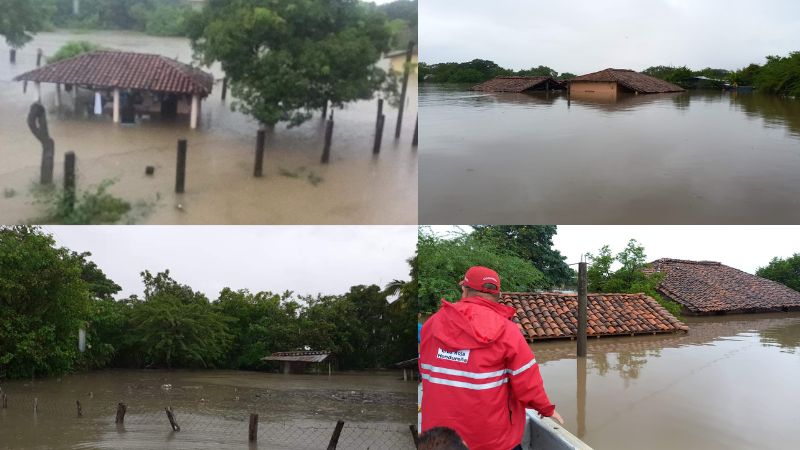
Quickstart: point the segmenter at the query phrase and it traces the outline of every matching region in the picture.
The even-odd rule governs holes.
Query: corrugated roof
[[[673,316],[654,299],[643,294],[589,294],[587,310],[588,316],[587,336],[601,336],[664,333],[685,331],[689,328]],[[501,302],[516,309],[514,321],[519,324],[528,341],[557,338],[569,338],[577,336],[577,294],[553,293],[503,293]]]
[[[300,362],[318,363],[326,360],[332,353],[325,351],[294,351],[292,352],[275,352],[270,356],[261,358],[262,361],[277,361]]]
[[[204,95],[211,94],[213,83],[212,75],[187,65],[160,55],[113,51],[96,51],[83,54],[35,69],[15,77],[14,81],[26,81],[84,85],[99,88],[112,88],[146,90],[158,92]]]
[[[551,77],[541,76],[535,77],[513,76],[498,76],[498,77],[476,85],[470,89],[475,91],[498,92],[521,92],[539,87],[545,89],[544,83],[550,81],[550,89],[556,90],[567,89],[563,83],[556,80]]]
[[[617,69],[609,68],[600,71],[579,76],[572,79],[570,83],[583,81],[594,82],[615,82],[631,90],[641,93],[656,93],[681,92],[686,91],[681,87],[663,80],[627,69]]]
[[[800,293],[779,283],[759,277],[714,261],[695,261],[664,258],[651,262],[651,270],[664,273],[664,278],[658,288],[663,295],[683,305],[690,311],[696,313],[739,312],[760,312],[790,310],[800,310]]]

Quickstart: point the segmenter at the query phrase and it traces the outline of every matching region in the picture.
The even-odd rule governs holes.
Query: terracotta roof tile
[[[99,88],[110,88],[133,89],[206,96],[211,93],[214,78],[209,74],[190,66],[160,55],[113,51],[97,51],[83,54],[35,69],[16,77],[14,81],[26,81],[84,85]]]
[[[643,294],[590,294],[587,312],[588,319],[587,334],[593,336],[623,334],[621,335],[685,331],[689,329],[668,312],[655,300]],[[517,322],[528,340],[570,337],[575,337],[577,333],[577,295],[557,293],[504,293],[501,302],[516,309],[516,315],[513,320]]]
[[[692,313],[741,312],[760,312],[790,310],[800,310],[800,292],[795,291],[779,283],[749,274],[740,270],[713,261],[694,261],[671,259],[660,259],[651,263],[652,269],[665,275],[658,289],[663,295],[683,305]]]
[[[498,77],[476,85],[470,89],[476,91],[499,92],[522,92],[527,90],[544,89],[546,80],[550,82],[550,89],[557,90],[567,89],[565,84],[550,77],[541,76],[537,77],[511,76],[498,76]]]
[[[679,92],[685,91],[683,88],[663,80],[627,69],[617,69],[609,68],[600,71],[580,76],[573,78],[570,82],[588,81],[593,82],[615,82],[629,89],[642,93],[656,93]]]

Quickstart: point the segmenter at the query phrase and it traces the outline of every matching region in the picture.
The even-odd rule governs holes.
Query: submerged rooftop
[[[517,76],[498,76],[498,77],[476,85],[470,89],[475,91],[498,92],[522,92],[530,90],[544,90],[548,89],[555,90],[559,90],[566,89],[566,85],[561,82],[550,77],[542,76],[533,77]]]
[[[686,91],[681,87],[663,80],[628,69],[620,69],[608,68],[600,71],[579,76],[572,79],[569,83],[592,82],[615,82],[627,89],[639,93],[658,93],[681,92]]]

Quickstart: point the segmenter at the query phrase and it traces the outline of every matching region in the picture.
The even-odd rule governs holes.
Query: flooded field
[[[377,99],[350,104],[343,110],[336,110],[330,165],[320,165],[324,139],[324,123],[318,116],[299,127],[288,129],[280,124],[267,139],[263,178],[253,178],[257,123],[249,117],[230,110],[231,92],[226,102],[221,101],[222,73],[219,67],[210,68],[216,81],[213,94],[202,103],[199,129],[190,131],[188,116],[179,116],[176,121],[145,120],[134,126],[114,125],[109,115],[97,117],[85,114],[93,94],[83,89],[76,112],[69,95],[64,92],[62,108],[55,107],[55,85],[42,84],[43,103],[48,110],[49,129],[56,146],[55,183],[61,183],[65,151],[76,151],[79,189],[94,186],[107,178],[117,181],[110,191],[135,205],[134,212],[124,221],[151,224],[239,223],[243,224],[300,223],[393,224],[417,224],[417,153],[411,144],[417,111],[416,76],[411,77],[401,139],[393,139],[398,109],[385,105],[386,123],[380,156],[372,157]],[[191,50],[187,39],[154,37],[125,32],[96,32],[84,33],[56,32],[40,34],[17,54],[17,65],[10,65],[7,45],[0,44],[0,188],[0,223],[30,222],[43,214],[32,192],[39,173],[41,146],[28,129],[25,121],[36,91],[31,84],[24,95],[22,83],[12,82],[13,77],[35,68],[37,47],[50,56],[69,40],[88,40],[110,49],[159,54],[191,63]],[[175,194],[176,145],[179,138],[188,138],[186,194]],[[145,176],[145,166],[155,166],[155,176]],[[383,60],[380,65],[387,69],[395,61]]]
[[[565,94],[498,94],[465,91],[466,86],[423,85],[421,89],[422,151],[420,158],[420,221],[427,224],[454,223],[564,223],[589,224],[640,223],[651,224],[694,223],[796,223],[800,218],[800,100],[759,94],[730,94],[716,91],[630,96],[613,100],[573,98],[570,105]]]
[[[247,448],[249,413],[259,413],[259,442],[249,448],[276,449],[326,449],[338,419],[345,422],[338,449],[406,449],[414,447],[408,426],[416,422],[416,383],[403,381],[398,373],[369,373],[322,375],[283,375],[252,372],[218,371],[139,371],[111,370],[32,382],[16,381],[0,385],[8,397],[8,409],[0,409],[0,449],[93,449],[97,448],[152,449],[156,448],[185,449]],[[117,427],[114,422],[118,401],[128,404],[124,426]],[[172,432],[164,410],[171,405],[182,431]],[[82,403],[82,417],[77,416],[76,400]],[[38,399],[38,411],[34,414],[34,399]]]
[[[796,401],[800,394],[800,313],[787,313],[684,319],[690,327],[688,334],[641,337],[589,339],[588,358],[575,359],[575,341],[546,342],[533,344],[550,397],[566,421],[566,428],[596,449],[720,449],[747,448],[770,449],[800,448],[800,436],[797,432],[800,416]]]

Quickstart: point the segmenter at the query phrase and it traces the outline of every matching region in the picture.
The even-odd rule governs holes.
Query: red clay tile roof
[[[743,312],[760,312],[790,310],[800,310],[800,292],[795,291],[779,283],[752,275],[737,269],[713,261],[694,261],[671,259],[660,259],[651,263],[652,269],[664,273],[664,278],[658,288],[663,295],[683,305],[692,313]]]
[[[160,55],[112,51],[95,51],[47,65],[17,76],[14,81],[26,81],[84,85],[99,88],[111,88],[132,89],[206,96],[211,93],[213,82],[212,75],[187,65]]]
[[[687,326],[680,322],[652,298],[641,294],[589,294],[588,299],[588,321],[587,336],[622,335],[664,333],[689,330]],[[503,293],[501,302],[516,309],[516,316],[512,319],[519,325],[528,341],[543,339],[576,337],[577,331],[577,295],[560,293]]]
[[[528,90],[534,89],[538,86],[544,90],[543,82],[550,81],[550,89],[557,90],[566,89],[564,84],[550,77],[541,76],[537,77],[511,76],[498,76],[498,77],[476,85],[470,89],[476,91],[499,92],[522,92]]]
[[[609,68],[600,71],[580,76],[573,78],[570,82],[590,81],[591,82],[615,82],[631,90],[641,93],[656,93],[679,92],[685,91],[683,88],[663,80],[627,69],[617,69]]]

